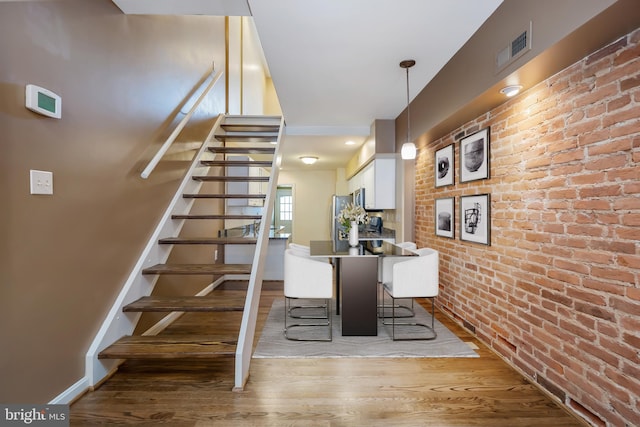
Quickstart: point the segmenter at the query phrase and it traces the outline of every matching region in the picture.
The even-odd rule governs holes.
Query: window
[[[282,220],[288,221],[292,220],[292,196],[280,196],[279,200],[280,218]]]

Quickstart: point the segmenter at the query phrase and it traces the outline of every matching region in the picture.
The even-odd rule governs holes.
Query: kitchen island
[[[415,252],[409,251],[386,241],[382,241],[379,253],[373,253],[365,248],[364,241],[355,247],[349,247],[348,241],[340,240],[331,240],[327,241],[310,241],[310,253],[312,257],[327,257],[335,259],[336,271],[336,288],[337,301],[336,314],[342,315],[342,336],[377,336],[377,309],[378,263],[381,256],[416,256]]]

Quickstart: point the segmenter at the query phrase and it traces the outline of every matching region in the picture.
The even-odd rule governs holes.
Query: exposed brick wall
[[[640,28],[437,141],[420,146],[416,166],[416,241],[419,247],[433,247],[441,253],[440,306],[521,371],[595,426],[640,426]],[[491,179],[461,184],[459,180],[459,138],[490,125]],[[460,241],[460,196],[491,193],[491,246]],[[452,196],[456,198],[455,239],[434,236],[434,199]],[[454,186],[434,188],[434,152],[455,142],[456,177]]]

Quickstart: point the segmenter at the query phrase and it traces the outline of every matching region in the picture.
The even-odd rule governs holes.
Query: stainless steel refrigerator
[[[343,226],[338,222],[337,218],[340,212],[347,204],[352,202],[352,196],[349,195],[345,196],[341,196],[333,195],[331,204],[332,208],[331,214],[332,220],[331,235],[331,239],[335,241],[340,240],[340,233],[343,233],[343,237],[346,237],[346,232]]]

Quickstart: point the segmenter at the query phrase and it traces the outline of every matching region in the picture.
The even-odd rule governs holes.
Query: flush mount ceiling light
[[[500,90],[501,93],[508,97],[512,97],[518,94],[523,87],[522,85],[509,85]]]
[[[401,158],[406,160],[415,159],[416,155],[416,148],[415,144],[411,141],[410,134],[410,117],[409,84],[409,69],[415,65],[415,60],[402,60],[399,65],[406,70],[406,82],[407,104],[407,141],[402,145],[401,152]]]
[[[345,145],[355,145],[355,142],[351,140],[347,140],[345,143]]]
[[[311,165],[315,163],[318,159],[318,157],[310,156],[304,156],[300,157],[300,159],[302,162],[308,165]]]

